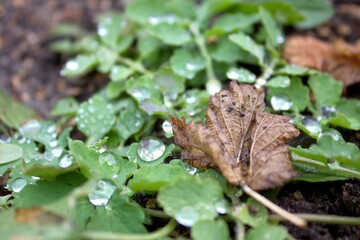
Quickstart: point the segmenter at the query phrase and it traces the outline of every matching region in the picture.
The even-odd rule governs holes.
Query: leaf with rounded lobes
[[[239,32],[239,33],[229,35],[229,39],[236,44],[242,49],[246,51],[255,57],[257,58],[258,64],[262,66],[264,63],[265,52],[263,47],[259,45],[252,39],[248,36],[243,33]]]
[[[262,7],[261,6],[259,11],[262,23],[264,25],[266,33],[269,39],[271,44],[274,46],[278,46],[278,45],[283,43],[284,39],[283,35],[277,24],[273,18],[269,11]]]
[[[194,78],[195,74],[200,71],[204,69],[206,64],[205,59],[198,53],[193,53],[189,50],[183,48],[183,49],[176,50],[175,52],[170,59],[171,67],[174,71],[174,72],[183,77],[190,79]]]
[[[216,94],[210,99],[207,114],[206,127],[192,122],[186,124],[184,119],[171,118],[175,141],[182,149],[182,158],[193,166],[201,168],[218,168],[231,184],[236,185],[246,184],[256,190],[268,189],[279,186],[296,175],[292,168],[287,142],[298,135],[299,131],[290,124],[288,117],[269,114],[264,112],[264,93],[250,85],[242,85],[232,82],[229,90],[224,90]]]
[[[225,239],[229,239],[229,232],[228,227],[225,221],[221,219],[217,220],[202,220],[197,222],[191,229],[191,235],[194,240],[212,240]]]
[[[251,26],[256,23],[259,19],[259,18],[258,14],[244,15],[246,14],[239,13],[236,13],[232,14],[227,14],[223,16],[220,16],[215,22],[213,26],[213,29],[220,29],[225,32],[232,32],[238,30],[243,30]]]
[[[153,26],[149,29],[151,34],[156,37],[163,41],[164,43],[177,46],[182,45],[190,41],[191,39],[191,34],[186,29],[186,28],[176,23],[171,23],[163,22]]]
[[[256,240],[260,239],[275,240],[282,240],[286,239],[287,235],[287,231],[285,227],[282,226],[270,225],[264,223],[264,224],[258,226],[249,230],[246,235],[246,240]]]
[[[23,150],[20,146],[13,144],[0,144],[0,164],[3,164],[11,162],[19,159],[23,157]]]

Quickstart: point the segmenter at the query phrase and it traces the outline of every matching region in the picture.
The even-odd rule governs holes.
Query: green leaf
[[[290,86],[291,80],[288,76],[283,76],[279,75],[281,76],[276,76],[267,81],[265,85],[266,86],[274,88],[285,88]]]
[[[98,63],[97,70],[102,73],[108,73],[116,62],[116,61],[118,57],[117,53],[113,50],[105,47],[101,47],[97,50],[96,55],[98,59]]]
[[[154,81],[156,85],[160,90],[163,94],[165,96],[176,98],[178,94],[184,92],[185,88],[185,79],[181,76],[178,75],[174,73],[172,69],[168,67],[162,67],[155,73],[154,77]]]
[[[115,48],[119,39],[119,38],[123,31],[126,24],[125,20],[123,18],[120,14],[116,13],[111,13],[101,16],[100,18],[97,29],[97,33],[100,38],[101,41],[106,45],[112,48]]]
[[[248,36],[240,32],[238,33],[229,35],[229,39],[236,44],[241,48],[246,51],[252,55],[257,58],[259,65],[263,65],[264,64],[264,60],[265,54],[263,47],[259,45]]]
[[[25,105],[19,103],[12,99],[11,97],[1,90],[0,91],[0,120],[7,126],[13,128],[18,128],[21,124],[27,120],[35,117],[35,112],[30,108]]]
[[[77,111],[79,107],[79,103],[78,102],[75,98],[71,97],[67,97],[58,101],[52,110],[51,113],[52,116],[75,116]]]
[[[111,129],[115,122],[116,118],[114,114],[113,107],[100,97],[96,96],[81,104],[77,112],[76,119],[78,129],[93,141],[104,136]]]
[[[315,1],[307,0],[287,0],[287,2],[294,6],[305,18],[304,20],[298,23],[297,22],[297,27],[304,29],[308,29],[313,28],[324,23],[330,19],[333,16],[334,12],[332,5],[328,0],[319,0]]]
[[[215,46],[210,46],[210,53],[213,59],[217,61],[222,62],[232,63],[236,61],[239,61],[245,63],[256,65],[257,63],[257,59],[252,55],[246,51],[240,48],[226,37],[220,37],[219,41],[218,42]]]
[[[267,96],[268,100],[270,100],[275,97],[280,97],[285,96],[292,103],[290,108],[291,110],[300,112],[306,109],[310,102],[309,91],[308,87],[304,86],[300,78],[292,78],[290,84],[290,86],[283,88],[275,88],[273,87],[269,88]]]
[[[336,108],[338,112],[337,115],[329,120],[329,123],[335,126],[336,126],[348,129],[356,130],[360,130],[360,101],[356,99],[348,99],[342,98],[337,104]]]
[[[179,24],[163,22],[156,25],[151,26],[149,30],[152,35],[158,38],[164,42],[165,43],[171,45],[179,46],[184,44],[190,41],[191,40],[191,36],[190,32],[185,29],[187,28],[185,28]]]
[[[147,24],[148,22],[150,17],[158,17],[166,15],[169,11],[168,10],[165,6],[165,2],[162,0],[154,0],[150,1],[146,0],[134,0],[127,4],[125,10],[127,16],[133,21],[138,22],[136,23]]]
[[[216,218],[217,214],[215,207],[216,203],[222,200],[223,198],[222,190],[218,183],[209,178],[204,179],[192,176],[193,177],[180,178],[159,190],[158,199],[159,203],[163,206],[165,213],[173,217],[181,224],[185,226],[193,226],[198,220],[212,220]]]
[[[108,204],[105,206],[96,207],[95,211],[93,213],[87,226],[87,230],[102,231],[110,232],[133,233],[147,233],[146,229],[143,224],[145,220],[145,213],[141,206],[134,202],[129,200],[127,196],[116,194],[114,194]]]
[[[221,219],[215,221],[213,220],[201,220],[194,224],[194,225],[191,229],[191,235],[192,239],[197,240],[212,240],[225,239],[229,239],[229,232],[228,227],[225,221]]]
[[[204,69],[206,64],[205,60],[199,53],[195,53],[195,54],[190,51],[186,49],[182,48],[175,51],[175,52],[170,59],[171,66],[175,73],[186,78],[190,79],[194,78],[195,74],[200,71]]]
[[[268,38],[270,42],[273,46],[278,46],[278,45],[283,43],[284,42],[284,38],[283,35],[280,30],[273,18],[272,16],[265,8],[261,7],[260,6],[260,11],[259,11],[262,23],[264,25]]]
[[[270,225],[266,224],[263,224],[249,230],[246,235],[246,240],[257,240],[261,239],[274,240],[282,240],[286,239],[287,235],[287,231],[285,227],[281,226]]]
[[[56,126],[53,122],[49,121],[41,120],[42,121],[34,120],[30,120],[19,128],[19,133],[24,137],[38,142],[43,144],[46,148],[48,150],[50,150],[54,147],[51,145],[56,145],[58,144],[52,141],[56,141],[57,134],[56,131]]]
[[[161,103],[152,99],[150,99],[141,102],[139,107],[149,115],[151,116],[154,115],[158,115],[164,117],[168,117],[169,114],[167,108]]]
[[[232,68],[228,70],[226,74],[227,78],[231,80],[236,80],[241,83],[255,83],[256,79],[256,75],[244,68]]]
[[[111,67],[110,78],[113,81],[119,81],[123,80],[127,78],[131,75],[133,74],[134,70],[127,67],[126,67],[119,65],[115,65]]]
[[[229,32],[233,32],[239,30],[243,30],[251,26],[257,22],[258,20],[259,22],[259,17],[257,14],[247,15],[240,13],[235,13],[231,14],[228,14],[218,17],[212,27],[214,29],[219,29],[227,33]]]
[[[50,44],[50,48],[52,52],[61,53],[75,53],[76,51],[76,49],[73,42],[67,39],[61,39],[63,40],[58,40],[53,42]]]
[[[137,107],[134,102],[128,106],[125,110],[121,111],[116,123],[115,128],[118,132],[121,137],[124,141],[128,139],[131,136],[139,132],[145,122],[145,119],[142,113]]]
[[[111,81],[113,82],[109,82],[106,86],[106,93],[107,99],[111,100],[116,98],[120,96],[124,91],[125,93],[125,86],[124,82],[120,81],[115,81],[117,82]]]
[[[139,103],[150,99],[159,103],[160,103],[161,95],[160,91],[154,88],[154,80],[151,78],[144,76],[142,76],[138,78],[132,78],[127,81],[126,82],[126,92],[134,98]]]
[[[133,178],[129,181],[129,186],[132,190],[136,192],[141,191],[157,191],[163,187],[171,183],[177,179],[184,176],[189,175],[184,168],[180,166],[176,166],[168,164],[161,164],[157,166],[143,166],[135,173]]]
[[[334,80],[330,75],[324,74],[321,74],[317,75],[312,75],[308,81],[311,90],[314,94],[316,100],[315,104],[317,109],[320,111],[321,107],[327,106],[334,107],[340,99],[342,91],[342,83],[339,81]]]
[[[154,166],[158,165],[164,161],[168,156],[170,156],[172,151],[176,146],[173,144],[166,146],[159,140],[153,137],[143,139],[140,143],[132,143],[129,148],[127,152],[123,156],[128,158],[129,160],[138,164],[141,166]]]
[[[251,198],[247,199],[247,203],[242,205],[237,213],[237,217],[241,220],[242,223],[249,225],[252,227],[256,227],[267,222],[268,214],[267,210],[262,204]]]
[[[93,70],[98,63],[98,59],[95,55],[91,54],[80,54],[66,62],[66,63],[64,67],[61,71],[61,75],[69,78],[78,77],[82,76]]]
[[[51,30],[51,34],[54,36],[59,37],[75,37],[83,35],[85,32],[81,27],[73,23],[59,23],[61,24],[56,24],[54,28]]]
[[[157,38],[148,34],[147,32],[140,32],[137,43],[137,49],[140,55],[140,58],[143,59],[147,57],[157,50],[159,49],[162,44],[160,40]]]
[[[58,182],[51,182],[40,180],[35,182],[37,184],[29,184],[24,187],[20,192],[14,194],[15,196],[13,203],[16,208],[23,207],[21,208],[27,207],[27,208],[36,206],[40,206],[46,204],[57,201],[59,199],[69,194],[75,187],[70,185]]]
[[[3,164],[18,160],[19,159],[23,157],[23,150],[20,146],[13,144],[0,144],[0,164]]]
[[[281,74],[295,76],[302,76],[315,74],[319,73],[315,70],[303,67],[301,67],[297,65],[292,65],[292,64],[290,65],[286,65],[286,66],[275,71],[276,74]]]

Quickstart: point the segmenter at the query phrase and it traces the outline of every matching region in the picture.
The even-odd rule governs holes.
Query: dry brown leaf
[[[184,119],[171,118],[175,140],[178,145],[182,147],[182,158],[190,164],[199,168],[218,168],[232,185],[241,185],[245,184],[256,190],[262,190],[279,186],[296,175],[292,168],[287,142],[298,135],[299,131],[290,124],[288,117],[275,115],[263,112],[265,106],[263,92],[250,85],[239,85],[235,82],[231,82],[229,90],[224,90],[211,97],[207,111],[206,127],[192,122],[186,124]]]
[[[287,39],[283,54],[286,60],[293,64],[299,65],[300,66],[314,68],[318,70],[330,73],[335,79],[343,81],[344,90],[351,85],[360,82],[360,44],[352,45],[339,41],[333,44],[327,43],[312,37],[294,36]]]

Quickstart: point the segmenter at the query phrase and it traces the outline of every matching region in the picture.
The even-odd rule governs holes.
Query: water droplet
[[[158,25],[158,24],[166,22],[166,23],[173,24],[177,21],[177,17],[174,15],[168,14],[170,15],[160,16],[150,16],[148,19],[148,23],[151,25]]]
[[[101,37],[106,37],[108,34],[109,33],[108,28],[107,30],[104,26],[100,25],[99,26],[97,30],[98,35]]]
[[[139,127],[140,126],[142,122],[140,121],[136,121],[134,124],[135,127]]]
[[[194,64],[190,63],[186,63],[185,67],[189,70],[192,71],[196,69],[196,66]]]
[[[164,153],[165,151],[165,147],[164,143],[160,140],[156,138],[148,138],[140,141],[137,150],[137,152],[140,158],[144,161],[149,162],[154,161],[161,157]]]
[[[60,157],[63,152],[63,148],[61,147],[57,147],[55,148],[54,148],[51,150],[51,154],[55,157]]]
[[[101,180],[98,181],[96,187],[94,191],[88,195],[89,200],[93,205],[98,206],[105,206],[108,202],[116,188],[114,184],[110,181],[101,179]]]
[[[278,111],[279,110],[289,110],[292,106],[293,104],[286,95],[279,95],[277,96],[272,96],[270,101],[272,106],[274,110]]]
[[[55,158],[55,156],[50,152],[45,152],[44,155],[43,154],[45,160],[49,161],[53,161]]]
[[[316,136],[317,136],[321,133],[322,129],[321,125],[315,118],[311,117],[304,117],[302,121],[302,125],[306,128],[305,129],[309,131],[311,135]]]
[[[321,108],[321,112],[322,116],[323,116],[328,119],[329,119],[336,116],[337,112],[337,109],[334,107],[324,106],[322,107]]]
[[[207,91],[211,94],[209,95],[213,95],[215,94],[221,90],[221,83],[217,81],[209,81],[206,83],[206,87]]]
[[[79,66],[79,63],[75,61],[71,60],[67,62],[65,66],[65,68],[66,68],[71,71],[75,71],[78,70]]]
[[[225,199],[223,199],[220,201],[215,203],[215,210],[220,214],[225,214],[227,213],[228,203]]]
[[[40,131],[41,127],[41,125],[39,121],[35,120],[31,120],[19,128],[19,130],[20,134],[25,135],[32,135],[36,134]]]
[[[230,79],[237,80],[241,82],[250,83],[254,83],[256,80],[256,75],[251,72],[245,69],[241,68],[232,68],[227,71],[226,76]]]
[[[68,154],[65,155],[61,158],[59,162],[59,166],[63,168],[66,168],[72,165],[73,163],[74,158]]]
[[[165,120],[162,124],[162,128],[164,132],[166,137],[170,137],[173,136],[173,132],[171,123],[169,122],[171,121]]]
[[[56,126],[54,125],[52,125],[48,127],[46,131],[48,132],[46,133],[52,134],[50,133],[55,133],[56,129]]]
[[[105,163],[109,165],[110,166],[112,166],[116,164],[116,159],[114,155],[110,152],[105,152],[100,155],[98,161],[99,159],[100,164],[104,164]]]
[[[12,184],[11,187],[13,192],[19,192],[27,185],[27,181],[25,179],[21,178],[17,178]]]
[[[24,144],[25,143],[27,139],[23,137],[22,136],[19,140],[19,144]]]
[[[131,91],[131,95],[133,96],[140,101],[143,101],[147,99],[151,98],[151,94],[149,90],[147,88],[143,87],[138,87],[140,88],[137,88]]]
[[[55,139],[54,141],[50,141],[49,143],[50,147],[55,147],[59,144],[58,143]]]
[[[185,226],[189,227],[191,226],[199,220],[200,216],[200,215],[196,209],[192,207],[188,206],[186,206],[182,208],[175,214],[175,220],[176,218],[177,222]]]
[[[335,141],[343,140],[342,136],[337,130],[333,129],[330,129],[320,133],[318,137],[318,141],[319,140],[323,137],[325,136],[329,136]]]
[[[106,205],[105,208],[107,211],[112,211],[112,207],[110,205]]]
[[[88,110],[90,113],[94,113],[95,111],[95,110],[94,106],[90,105],[88,106]]]
[[[196,97],[192,96],[188,96],[190,97],[186,97],[185,102],[186,100],[186,103],[190,104],[196,102]]]
[[[283,44],[284,42],[284,37],[280,35],[278,37],[277,35],[276,42],[279,44]]]
[[[189,174],[194,175],[197,173],[198,169],[188,164],[186,164],[185,167],[185,169]]]

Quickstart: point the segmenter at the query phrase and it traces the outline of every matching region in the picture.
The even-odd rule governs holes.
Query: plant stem
[[[243,224],[238,220],[236,220],[236,240],[244,240],[245,238],[245,228]]]
[[[275,66],[277,65],[278,61],[277,59],[273,59],[270,63],[266,68],[262,75],[257,78],[256,81],[255,86],[259,88],[261,88],[271,76],[273,74]]]
[[[277,214],[286,219],[294,224],[299,227],[305,227],[307,222],[303,219],[285,210],[272,202],[263,196],[252,189],[247,185],[246,184],[242,184],[241,186],[245,193],[252,197],[256,200],[264,205]]]
[[[150,216],[155,217],[167,219],[171,218],[163,212],[164,211],[158,210],[153,209],[145,208],[145,210]]]
[[[296,214],[296,216],[300,217],[305,220],[311,222],[315,222],[329,224],[350,225],[360,225],[360,217],[348,217],[332,215],[328,215],[310,214]],[[269,218],[271,220],[281,221],[286,220],[284,217],[277,215],[270,215]]]
[[[121,63],[125,65],[126,65],[134,70],[150,77],[153,77],[153,74],[148,70],[139,62],[131,60],[131,59],[119,56],[118,56],[117,60]]]
[[[211,93],[209,94],[213,94],[221,89],[221,84],[219,80],[216,77],[211,57],[207,49],[205,40],[202,34],[201,35],[198,25],[194,22],[189,25],[190,30],[194,36],[195,37],[195,41],[201,53],[205,60],[206,64],[206,70],[208,82],[207,83],[207,90]],[[215,89],[216,87],[219,87],[219,89]],[[214,88],[214,89],[213,91],[212,88]]]
[[[161,239],[163,238],[172,232],[175,228],[177,224],[175,220],[171,219],[167,225],[166,225],[162,228],[156,231],[151,233],[141,234],[136,234],[118,233],[114,233],[95,231],[86,231],[81,234],[81,237],[86,239],[103,240],[103,239],[110,240],[150,240]]]

